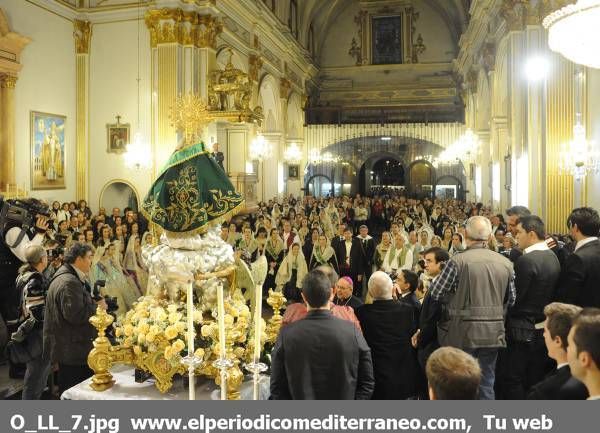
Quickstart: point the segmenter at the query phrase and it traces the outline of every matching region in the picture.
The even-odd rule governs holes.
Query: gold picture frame
[[[66,189],[66,163],[66,143],[65,138],[66,116],[35,111],[30,111],[30,141],[31,155],[30,168],[31,190]]]
[[[298,180],[299,178],[299,165],[297,164],[292,164],[288,165],[288,179],[291,180]]]
[[[130,124],[123,124],[118,122],[114,124],[107,124],[107,153],[123,153],[126,151],[126,147],[130,142]]]

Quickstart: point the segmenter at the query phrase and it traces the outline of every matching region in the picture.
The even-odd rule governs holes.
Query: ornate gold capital
[[[201,15],[195,12],[184,11],[178,8],[175,9],[163,8],[146,11],[145,21],[151,36],[151,46],[155,48],[158,44],[171,43],[177,43],[185,45],[194,45],[201,48],[216,48],[216,43],[217,37],[222,31],[223,25],[221,21],[210,15]]]
[[[496,56],[496,45],[492,42],[488,42],[483,45],[481,51],[481,56],[483,65],[487,73],[495,69]]]
[[[257,82],[259,78],[260,72],[263,65],[263,60],[259,55],[253,54],[249,54],[249,63],[248,76],[251,81]]]
[[[528,13],[529,0],[504,0],[500,8],[500,13],[507,23],[509,30],[514,31],[522,31],[525,25]]]
[[[472,93],[476,93],[477,91],[478,77],[478,73],[476,69],[475,68],[471,68],[467,74],[466,79],[467,87]]]
[[[3,75],[1,76],[0,77],[0,87],[3,88],[14,89],[16,86],[17,77],[16,76],[8,75]]]
[[[88,21],[78,20],[74,20],[74,30],[73,35],[75,39],[76,53],[79,54],[88,54],[89,52],[92,30],[92,24]]]
[[[291,82],[286,78],[281,78],[280,83],[280,97],[283,98],[287,98],[291,89]]]

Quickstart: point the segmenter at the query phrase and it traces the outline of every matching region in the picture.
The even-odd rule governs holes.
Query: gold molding
[[[259,78],[260,71],[264,63],[262,59],[259,55],[255,54],[250,54],[248,58],[248,65],[249,63],[248,72],[248,76],[251,81],[257,82]]]
[[[288,96],[292,86],[290,81],[286,78],[282,77],[280,80],[280,98],[288,99],[287,98]]]
[[[88,54],[89,52],[91,38],[92,32],[92,25],[90,21],[84,20],[74,20],[74,30],[73,35],[75,39],[76,53],[79,54]]]
[[[16,83],[18,78],[16,76],[8,75],[0,75],[0,88],[7,89],[13,89],[16,87]]]
[[[155,48],[158,44],[175,43],[186,45],[193,45],[199,48],[211,48],[216,49],[217,36],[223,31],[223,25],[222,21],[211,15],[202,15],[196,12],[184,11],[178,8],[172,9],[167,8],[148,10],[145,16],[145,22],[150,32],[151,38],[151,46]]]

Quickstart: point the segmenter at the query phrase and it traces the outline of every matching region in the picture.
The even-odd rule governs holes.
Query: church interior
[[[519,203],[546,217],[552,230],[562,229],[567,212],[578,203],[599,207],[598,143],[600,139],[599,75],[598,69],[577,63],[550,49],[543,19],[568,1],[531,0],[481,1],[454,0],[392,1],[385,0],[271,1],[2,0],[0,74],[2,78],[0,190],[9,196],[11,188],[52,201],[87,199],[93,207],[105,205],[118,197],[123,204],[142,199],[157,172],[178,141],[169,115],[176,96],[192,92],[208,100],[220,72],[229,69],[248,78],[246,110],[262,109],[260,125],[253,116],[240,120],[225,115],[227,92],[219,92],[213,108],[223,112],[220,119],[209,124],[203,138],[208,147],[217,142],[224,157],[224,168],[237,187],[258,201],[283,195],[367,193],[373,184],[382,184],[381,162],[400,166],[404,174],[390,183],[416,195],[438,190],[501,210]],[[56,116],[61,124],[60,175],[51,182],[40,175],[40,149],[35,147],[35,115],[38,121]],[[250,152],[257,136],[269,154],[258,157]],[[125,156],[126,144],[135,143],[132,164]],[[384,39],[395,35],[400,44],[375,39],[379,30]],[[386,25],[398,30],[386,34]]]
[[[112,208],[146,210],[144,200],[175,150],[199,141],[248,206],[291,198],[370,197],[381,191],[393,191],[410,198],[477,203],[496,215],[513,206],[524,206],[543,220],[549,233],[567,233],[566,221],[573,208],[587,206],[600,210],[600,41],[594,29],[600,17],[600,0],[0,0],[0,193],[5,199],[34,197],[50,204],[86,201],[94,216],[103,207],[109,216]],[[564,18],[564,7],[580,3],[588,13]]]

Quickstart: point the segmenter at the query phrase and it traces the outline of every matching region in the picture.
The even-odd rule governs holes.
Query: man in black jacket
[[[333,297],[331,282],[323,272],[316,269],[307,274],[302,284],[302,296],[308,307],[308,312],[305,318],[282,328],[272,352],[271,399],[297,399],[301,400],[324,399],[340,400],[363,399],[370,399],[374,388],[373,367],[370,350],[360,331],[350,322],[334,317],[329,308],[329,303]]]
[[[90,317],[94,315],[98,306],[106,309],[105,300],[93,301],[87,280],[92,260],[92,247],[83,243],[74,243],[65,256],[65,263],[55,274],[50,284],[46,299],[46,309],[43,332],[44,344],[44,358],[59,364],[58,383],[60,394],[66,390],[93,375],[87,364],[87,357],[92,347],[92,343],[95,337],[95,330],[89,322]]]
[[[417,395],[417,388],[418,366],[415,353],[410,341],[415,329],[415,310],[413,306],[394,300],[392,295],[393,285],[391,278],[385,273],[381,271],[375,271],[371,277],[368,284],[369,292],[374,301],[359,308],[356,313],[361,325],[366,340],[372,352],[375,381],[375,388],[372,399],[404,399]]]
[[[359,239],[353,236],[350,228],[346,227],[344,231],[344,241],[337,244],[336,256],[338,261],[338,268],[340,271],[340,276],[349,276],[353,281],[353,294],[362,299],[362,286],[363,276],[366,266]]]
[[[19,328],[13,335],[13,340],[17,341],[21,338],[29,343],[28,347],[34,350],[34,353],[30,352],[32,359],[27,361],[22,394],[22,400],[36,400],[40,398],[50,373],[50,363],[42,357],[42,338],[47,282],[43,273],[48,264],[48,259],[46,251],[41,245],[29,245],[25,251],[25,258],[27,262],[19,270],[19,275],[16,280],[16,288],[22,295],[24,307],[24,321]]]
[[[600,243],[598,236],[600,229],[600,217],[597,211],[588,207],[573,209],[567,221],[571,237],[576,241],[575,252],[568,257],[561,279],[557,296],[557,300],[583,307],[600,307]]]
[[[544,314],[546,318],[544,325],[544,338],[549,357],[556,361],[557,367],[545,379],[532,387],[526,399],[541,400],[582,400],[587,398],[588,393],[584,385],[579,381],[572,377],[567,357],[567,338],[573,322],[580,312],[581,308],[573,305],[554,302],[544,307]]]
[[[531,386],[543,379],[546,372],[547,359],[542,330],[535,325],[544,322],[543,308],[551,302],[560,274],[560,264],[557,257],[549,248],[545,240],[545,227],[543,221],[534,214],[521,217],[516,229],[516,240],[523,253],[514,264],[515,276],[516,302],[508,311],[506,322],[507,348],[500,353],[497,369],[496,391],[498,397],[512,400],[524,399]]]

